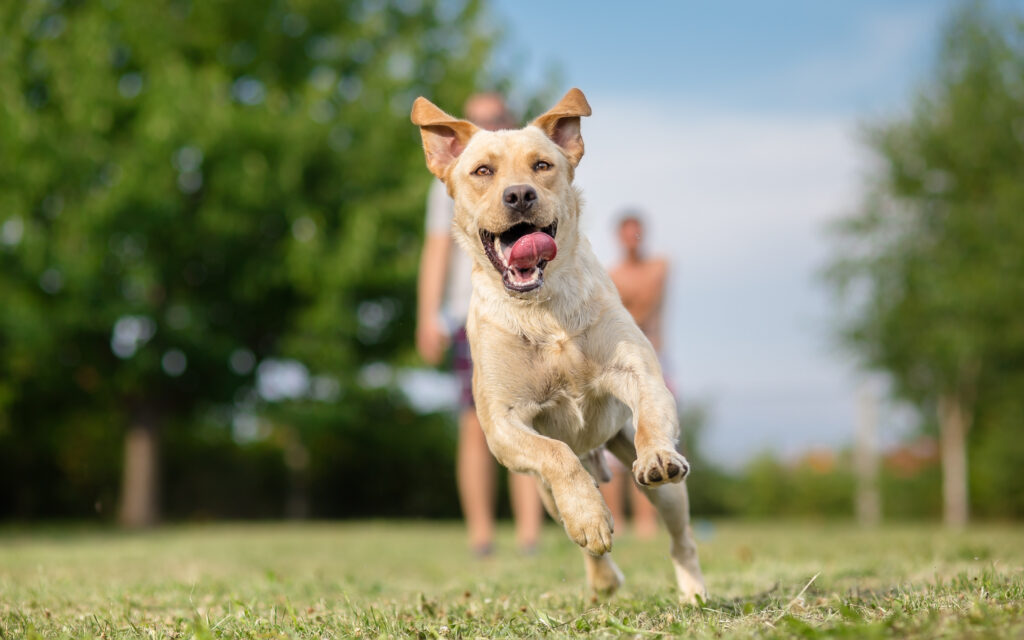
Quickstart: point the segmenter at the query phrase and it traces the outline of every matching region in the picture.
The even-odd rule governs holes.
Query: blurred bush
[[[74,2],[33,0],[0,4],[0,387],[0,517],[115,514],[120,495],[127,524],[145,524],[156,519],[161,499],[171,515],[363,514],[376,503],[390,512],[453,513],[451,481],[452,434],[443,416],[415,417],[393,385],[392,366],[413,363],[410,345],[415,278],[428,176],[408,111],[416,95],[456,108],[479,86],[503,87],[487,68],[494,36],[475,1],[185,0]]]

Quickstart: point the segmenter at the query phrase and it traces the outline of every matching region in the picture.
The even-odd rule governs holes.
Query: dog
[[[473,289],[466,329],[474,363],[473,394],[489,448],[499,462],[513,471],[536,475],[544,507],[583,551],[588,585],[597,593],[612,594],[624,579],[611,557],[613,521],[594,480],[604,446],[624,463],[661,515],[671,537],[670,555],[682,597],[692,603],[707,596],[690,525],[685,480],[690,466],[676,448],[679,432],[675,399],[666,387],[655,351],[622,304],[616,289],[580,229],[581,196],[572,179],[584,152],[579,119],[592,113],[583,92],[573,88],[554,107],[520,130],[486,131],[448,114],[421,96],[414,102],[410,118],[420,129],[428,169],[444,183],[455,204],[453,235],[473,260]]]

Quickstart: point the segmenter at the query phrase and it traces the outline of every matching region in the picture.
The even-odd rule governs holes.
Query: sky
[[[650,252],[670,257],[673,266],[666,311],[668,366],[684,401],[705,403],[711,412],[703,443],[705,453],[721,465],[736,466],[765,450],[790,458],[813,448],[842,446],[852,441],[858,396],[865,385],[879,393],[879,381],[858,372],[851,356],[835,346],[833,300],[819,276],[833,246],[826,233],[828,222],[856,210],[873,162],[860,137],[864,124],[903,115],[933,66],[942,24],[956,3],[940,0],[735,2],[568,3],[498,0],[492,3],[492,20],[506,32],[496,66],[515,74],[523,88],[537,88],[556,68],[563,90],[575,85],[584,91],[594,111],[581,127],[587,151],[576,176],[585,198],[584,226],[600,258],[607,264],[615,262],[614,221],[624,207],[636,207],[646,214]],[[908,433],[906,413],[882,406],[883,443],[890,445]]]

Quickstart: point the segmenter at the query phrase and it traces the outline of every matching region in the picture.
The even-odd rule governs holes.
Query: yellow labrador
[[[574,172],[584,153],[579,119],[592,113],[582,92],[572,88],[557,105],[523,129],[489,132],[451,116],[420,96],[413,105],[411,120],[420,127],[428,169],[445,183],[455,203],[453,230],[456,240],[473,259],[473,292],[467,326],[474,366],[473,393],[490,450],[505,467],[538,476],[545,508],[583,550],[588,582],[597,592],[610,593],[622,583],[622,575],[610,557],[613,522],[590,471],[595,451],[605,446],[628,467],[662,516],[671,536],[670,553],[680,590],[690,602],[706,592],[690,527],[685,479],[690,467],[676,449],[679,431],[675,400],[665,385],[655,351],[621,303],[616,290],[579,228],[581,195],[573,185]]]

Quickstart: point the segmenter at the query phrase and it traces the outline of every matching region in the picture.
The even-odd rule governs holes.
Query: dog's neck
[[[541,344],[564,341],[578,336],[595,323],[606,310],[604,300],[617,299],[617,294],[605,270],[595,256],[588,240],[581,235],[578,244],[557,257],[561,264],[547,275],[545,285],[528,295],[510,295],[499,281],[482,265],[474,265],[471,313],[476,313],[480,319],[497,325],[512,334],[520,336],[534,343]],[[611,298],[603,291],[598,289],[611,289]]]

